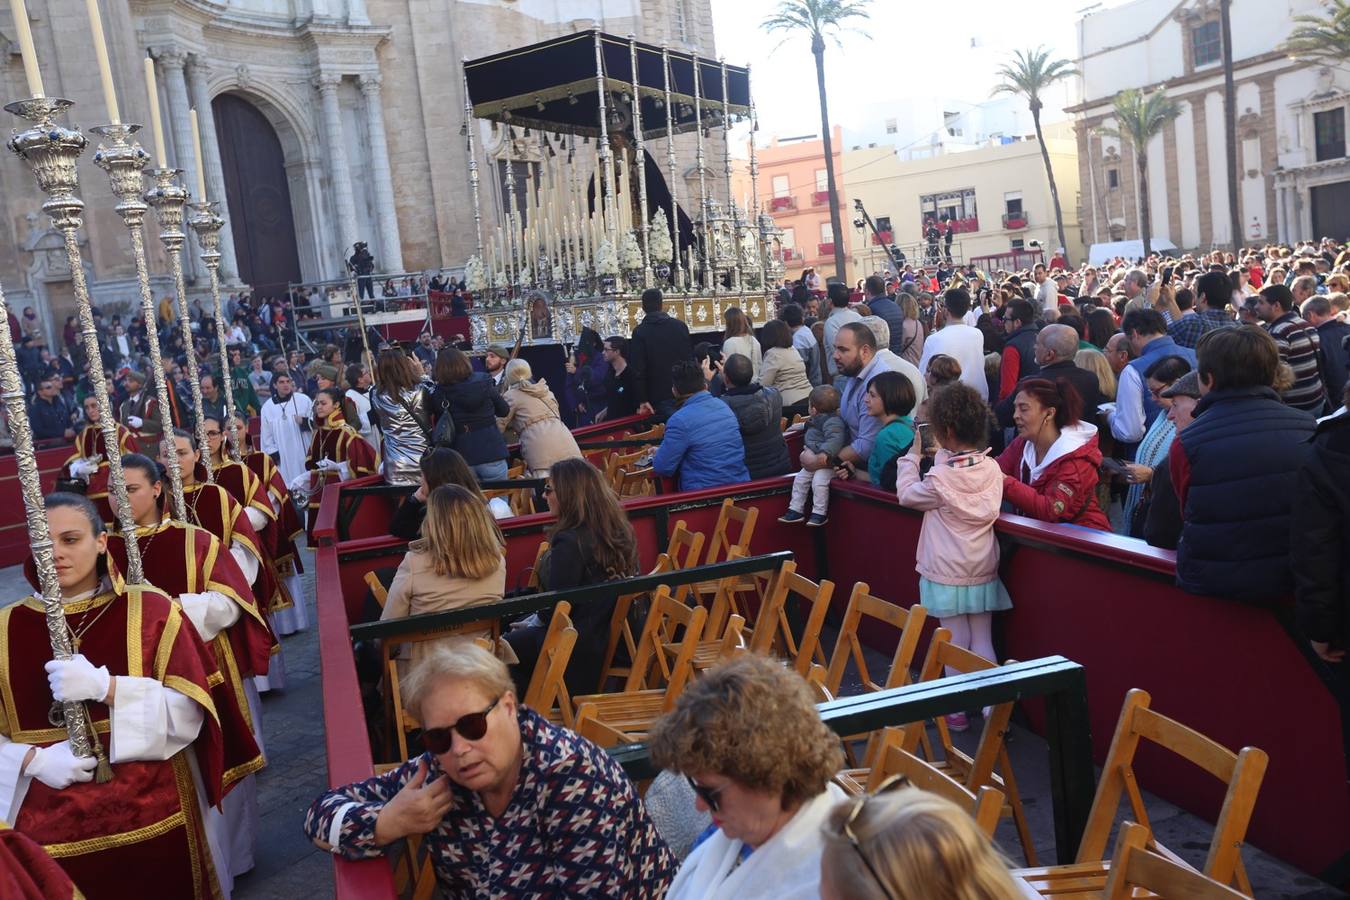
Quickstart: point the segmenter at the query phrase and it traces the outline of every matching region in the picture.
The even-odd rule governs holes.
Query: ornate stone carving
[[[358,84],[362,93],[367,96],[379,94],[383,79],[380,74],[364,73],[358,76]]]
[[[160,64],[167,70],[173,69],[182,70],[186,66],[189,56],[188,52],[184,49],[175,45],[170,45],[153,49],[152,54]]]
[[[239,89],[248,90],[252,87],[253,81],[251,71],[248,65],[241,63],[235,67],[235,75]]]

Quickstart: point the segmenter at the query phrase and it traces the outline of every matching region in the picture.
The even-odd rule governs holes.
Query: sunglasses
[[[555,489],[551,483],[545,485],[543,489],[543,494],[553,494]]]
[[[686,775],[686,779],[698,798],[702,800],[709,809],[711,813],[716,813],[720,811],[720,802],[717,798],[724,788],[713,788],[697,783],[690,777]]]
[[[497,706],[503,697],[499,696],[483,711],[465,715],[450,725],[424,730],[421,735],[423,745],[432,753],[438,755],[448,752],[452,744],[452,736],[455,731],[467,740],[474,741],[482,739],[486,735],[488,724],[487,717]]]
[[[870,798],[889,792],[908,783],[907,775],[897,774],[886,779],[871,793],[858,798],[852,810],[842,826],[842,833],[849,841],[884,894],[890,899],[894,896],[886,883],[863,852],[858,839],[852,828],[853,824],[861,813]]]

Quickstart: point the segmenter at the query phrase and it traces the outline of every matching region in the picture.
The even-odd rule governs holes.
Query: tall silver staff
[[[740,226],[738,208],[735,200],[732,174],[730,130],[731,122],[728,88],[728,70],[724,57],[719,62],[722,99],[721,112],[721,122],[723,131],[724,159],[724,175],[726,179],[728,212],[731,218],[732,250],[733,265],[732,270],[731,290],[743,295],[744,291],[741,281]]]
[[[143,199],[144,171],[150,157],[132,136],[142,126],[134,124],[115,123],[90,129],[104,138],[93,159],[108,175],[113,194],[119,201],[115,209],[129,232],[139,288],[141,308],[150,355],[152,374],[161,415],[161,444],[170,482],[174,518],[186,522],[186,510],[176,449],[172,436],[172,408],[169,403],[168,376],[163,363],[156,325],[157,317],[149,282],[149,275],[144,240],[144,221],[148,205]],[[172,173],[156,190],[173,188],[172,178],[178,170],[155,169],[154,173],[158,182],[161,173]]]
[[[669,48],[663,45],[662,52],[664,83],[664,102],[666,114],[666,144],[669,175],[669,185],[671,197],[670,226],[673,251],[673,282],[677,290],[682,290],[684,286],[684,278],[681,260],[680,236],[677,198],[678,190],[677,159],[674,138],[674,127],[675,109],[672,101],[670,76],[671,76]]]
[[[33,123],[32,127],[14,134],[7,146],[31,166],[37,185],[49,197],[42,206],[54,225],[62,234],[76,300],[81,333],[91,381],[100,411],[100,429],[103,435],[109,471],[109,496],[115,500],[116,514],[124,537],[128,562],[127,581],[135,585],[144,582],[142,562],[136,538],[136,525],[126,494],[116,419],[113,414],[79,246],[78,231],[82,223],[83,201],[75,194],[78,187],[77,161],[88,141],[80,131],[57,124],[53,118],[73,105],[71,100],[37,97],[8,104],[6,110]]]
[[[464,113],[465,117],[464,132],[466,139],[466,154],[468,162],[468,172],[473,208],[475,228],[476,253],[481,261],[485,262],[479,183],[480,179],[476,157],[474,134],[476,122],[473,112],[473,104],[468,90],[467,73],[465,73],[462,81],[465,98]]]
[[[749,162],[749,169],[751,188],[752,215],[755,226],[758,266],[760,274],[760,288],[766,292],[769,288],[766,258],[769,246],[762,219],[758,181],[759,169],[756,142],[756,133],[759,127],[756,108],[750,86],[750,68],[747,64],[747,88],[750,103]]]
[[[54,563],[53,546],[49,530],[23,389],[9,327],[0,327],[0,394],[7,409],[27,521],[32,553],[40,584],[40,596],[54,660],[69,660],[72,656],[72,643],[63,608],[62,593]],[[96,781],[104,784],[113,778],[112,770],[94,733],[86,705],[76,701],[54,702],[50,719],[54,725],[65,725],[72,753],[79,757],[97,757]],[[0,312],[7,320],[9,310],[0,291]],[[127,546],[135,546],[133,537]]]
[[[652,270],[649,246],[650,232],[650,224],[647,209],[647,184],[645,171],[646,155],[642,123],[641,102],[641,88],[638,67],[638,55],[636,37],[630,34],[629,41],[632,88],[632,114],[636,153],[635,163],[637,170],[639,195],[641,248],[643,260],[643,284],[645,289],[652,286]]]
[[[219,286],[219,267],[221,256],[219,251],[220,233],[226,222],[215,212],[219,205],[203,197],[197,202],[188,204],[194,214],[187,222],[197,236],[200,249],[200,256],[208,272],[213,302],[215,322],[225,400],[225,411],[228,422],[221,424],[226,430],[231,459],[240,463],[242,456],[233,388]]]
[[[205,454],[207,446],[204,418],[204,408],[196,359],[195,341],[192,333],[182,261],[182,251],[187,239],[183,229],[184,210],[188,197],[188,191],[177,183],[177,176],[181,170],[165,169],[154,169],[151,173],[156,185],[145,193],[144,200],[154,207],[160,228],[160,239],[168,254],[174,283],[180,330],[186,356],[187,375],[195,419],[195,433],[198,446]],[[209,465],[204,465],[208,482],[214,482],[213,468]],[[218,322],[221,312],[218,305],[215,312]],[[167,445],[173,447],[174,442],[170,440]],[[166,438],[171,433],[165,428]],[[176,447],[171,454],[176,458]],[[222,371],[228,375],[228,367]]]
[[[701,73],[702,65],[699,57],[696,53],[692,56],[694,72],[694,101],[696,144],[696,161],[700,196],[699,205],[699,218],[703,240],[703,289],[716,293],[718,289],[718,282],[713,271],[713,261],[714,245],[709,209],[705,172],[706,160],[703,127],[702,106],[703,102]]]

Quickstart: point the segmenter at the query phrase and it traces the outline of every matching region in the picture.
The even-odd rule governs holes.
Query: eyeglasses
[[[888,900],[894,896],[887,884],[880,876],[874,866],[863,852],[858,839],[851,828],[870,798],[889,792],[908,783],[907,775],[897,774],[884,780],[873,793],[859,797],[842,827],[842,833],[849,841]]]
[[[724,788],[712,788],[697,783],[690,776],[686,775],[686,779],[694,792],[714,814],[720,811],[720,802],[717,798]]]
[[[218,430],[208,430],[204,433],[208,438],[221,436],[222,432]]]
[[[452,732],[457,732],[467,740],[474,741],[482,739],[486,733],[488,725],[487,717],[497,706],[503,697],[499,696],[483,711],[463,716],[451,725],[423,730],[421,737],[423,745],[434,754],[443,754],[449,751],[452,744]]]
[[[545,485],[543,489],[543,494],[553,494],[555,489],[551,483]]]

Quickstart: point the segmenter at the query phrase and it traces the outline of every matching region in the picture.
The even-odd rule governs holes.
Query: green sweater
[[[908,451],[914,439],[915,431],[913,420],[908,416],[904,416],[884,426],[878,434],[868,461],[869,478],[872,484],[891,490],[894,486],[894,464],[898,457]],[[889,485],[883,483],[883,475],[888,465],[891,466],[891,477]]]

